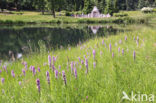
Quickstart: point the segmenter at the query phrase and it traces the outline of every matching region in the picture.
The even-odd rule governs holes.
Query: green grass
[[[142,23],[147,22],[147,19],[151,17],[155,16],[155,14],[151,15],[152,14],[144,14],[139,11],[131,11],[127,12],[123,11],[124,12],[130,15],[127,17],[119,17],[103,18],[77,18],[64,16],[64,13],[62,16],[58,16],[59,13],[58,12],[56,13],[57,17],[55,18],[51,17],[53,16],[48,14],[44,15],[40,15],[42,14],[39,12],[22,11],[20,12],[11,12],[11,14],[8,14],[0,13],[0,24],[32,24],[49,23]]]
[[[121,101],[123,91],[130,95],[132,91],[137,94],[140,92],[140,94],[156,94],[156,76],[155,78],[156,70],[156,29],[142,28],[136,31],[121,33],[117,35],[107,37],[95,38],[87,41],[83,44],[79,45],[76,47],[70,47],[67,49],[63,49],[52,51],[48,54],[44,45],[44,43],[40,43],[40,52],[36,53],[32,53],[26,56],[21,60],[12,63],[8,65],[7,69],[8,73],[1,67],[2,73],[0,74],[0,78],[5,78],[4,84],[0,83],[0,102],[5,103],[83,103],[81,102],[88,103],[126,103],[130,101]],[[57,57],[55,64],[55,68],[61,73],[64,69],[66,76],[67,84],[65,86],[60,73],[57,80],[52,70],[53,69],[49,69],[48,62],[48,55]],[[70,65],[71,61],[75,61],[76,65],[75,66],[77,70],[78,75],[77,80],[71,72]],[[85,62],[84,55],[88,60],[89,70],[88,74],[85,73],[86,69],[85,65],[80,63],[78,57]],[[33,74],[29,69],[31,65],[35,66],[36,70],[39,66],[42,72],[37,72],[34,77]],[[21,63],[25,61],[28,65],[28,69],[25,78],[22,74],[22,68],[25,67]],[[36,79],[39,78],[41,85],[41,92],[39,95],[36,85]],[[50,87],[48,84],[46,78],[46,71],[50,71]],[[96,52],[95,60],[94,61],[92,52],[94,48]],[[11,75],[11,70],[15,70],[15,79]],[[136,53],[136,60],[133,59],[133,51],[137,52]],[[135,39],[139,36],[139,45],[137,45]],[[111,42],[112,48],[112,52],[110,52],[109,49],[109,45]],[[93,62],[96,62],[96,68],[93,67]],[[124,56],[121,52],[123,47],[124,51]],[[118,51],[119,46],[121,49],[120,54]],[[114,55],[114,58],[111,56],[113,51]],[[125,36],[127,36],[127,41],[125,41]],[[58,69],[59,65],[61,65],[61,69]],[[101,44],[104,39],[104,45]],[[19,85],[19,81],[23,82]],[[121,44],[118,42],[122,40]]]

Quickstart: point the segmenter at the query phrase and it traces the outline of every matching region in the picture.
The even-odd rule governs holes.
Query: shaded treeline
[[[88,13],[92,10],[93,6],[97,6],[99,8],[100,12],[104,13],[108,13],[113,14],[111,13],[117,12],[120,10],[132,10],[141,9],[141,8],[146,6],[155,7],[156,3],[156,0],[0,0],[0,6],[2,13],[4,9],[19,10],[37,10],[42,12],[43,15],[45,11],[50,11],[53,15],[55,18],[55,11],[59,11],[63,10],[70,11],[82,11],[79,13]]]

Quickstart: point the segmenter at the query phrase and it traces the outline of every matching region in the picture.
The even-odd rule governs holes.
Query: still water
[[[89,39],[96,37],[106,36],[106,37],[117,34],[119,32],[123,32],[126,30],[124,29],[123,29],[108,25],[47,25],[28,25],[24,26],[0,26],[0,60],[3,59],[10,58],[13,56],[14,58],[18,58],[22,57],[23,54],[25,54],[29,53],[30,47],[32,50],[36,50],[33,48],[39,48],[39,41],[41,41],[42,40],[45,44],[47,48],[54,49],[58,49],[61,47],[65,48],[69,46],[75,46],[80,42],[84,42]]]

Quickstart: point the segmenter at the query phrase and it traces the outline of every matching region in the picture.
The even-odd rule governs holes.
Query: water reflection
[[[58,49],[61,45],[64,49],[65,48],[69,45],[72,46],[76,46],[80,41],[82,42],[88,39],[92,38],[96,36],[104,36],[113,35],[117,33],[115,32],[122,31],[112,27],[94,26],[86,26],[79,28],[74,28],[71,26],[66,27],[62,27],[58,26],[59,27],[25,27],[21,28],[15,27],[17,28],[12,27],[8,28],[0,28],[0,58],[4,58],[7,57],[15,59],[16,58],[21,58],[24,52],[25,53],[29,53],[31,47],[32,50],[34,50],[39,47],[38,43],[40,39],[44,41],[47,48]]]
[[[100,27],[101,28],[103,26],[89,26],[89,29],[90,27],[94,35],[95,34],[96,34]]]

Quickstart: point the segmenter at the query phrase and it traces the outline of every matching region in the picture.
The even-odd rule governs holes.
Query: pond
[[[124,32],[128,29],[123,29],[123,27],[122,26],[106,25],[81,25],[73,24],[71,25],[68,24],[64,25],[35,25],[15,26],[1,26],[0,31],[0,59],[16,58],[14,59],[22,57],[23,54],[25,54],[29,53],[31,47],[32,52],[33,51],[35,51],[38,47],[39,49],[39,42],[42,41],[43,41],[48,49],[58,49],[62,47],[65,48],[69,46],[75,46],[81,42],[82,43],[89,39],[96,37],[106,36],[118,34],[116,33],[120,32]]]

